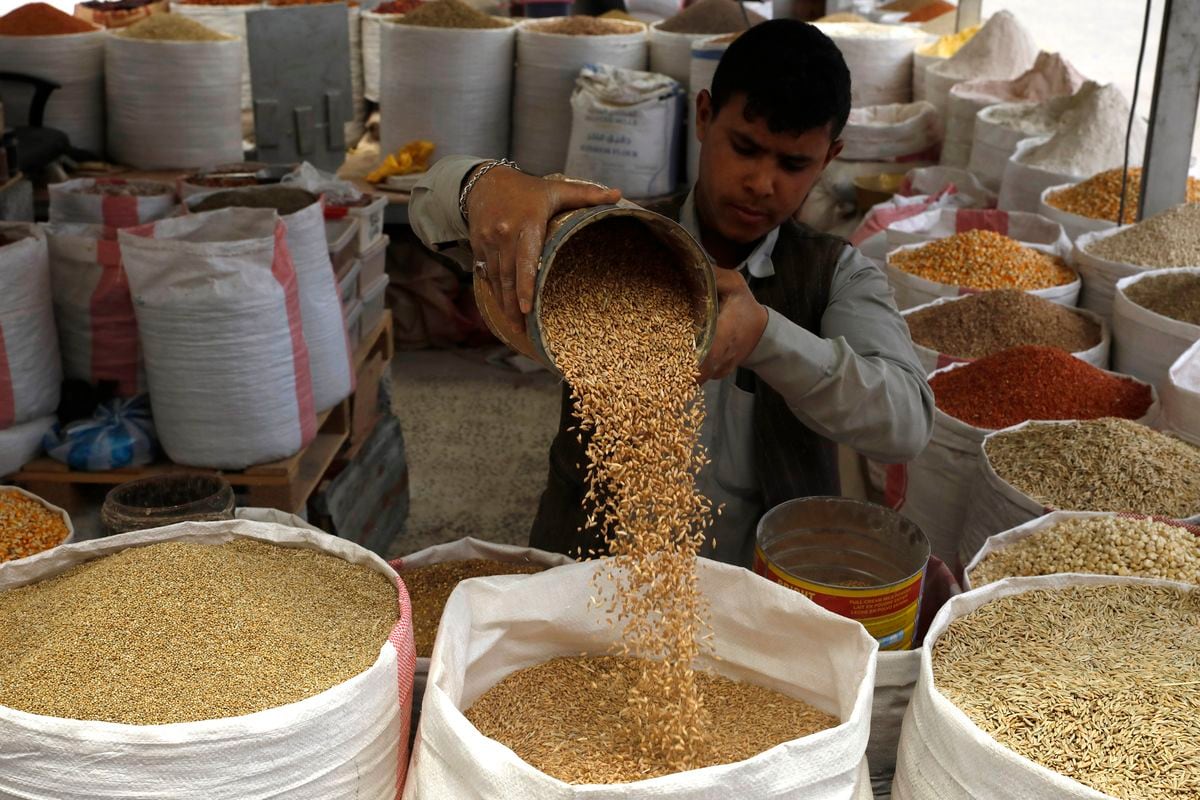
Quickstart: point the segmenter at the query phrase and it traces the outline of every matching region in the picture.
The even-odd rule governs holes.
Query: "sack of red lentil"
[[[1200,445],[1200,341],[1198,341],[1179,357],[1169,370],[1168,379],[1162,387],[1163,417],[1164,427],[1181,438],[1194,444]]]
[[[1191,292],[1200,296],[1200,267],[1148,271],[1117,281],[1113,305],[1114,368],[1119,371],[1152,383],[1161,389],[1166,384],[1171,365],[1200,338],[1200,325],[1155,311],[1151,306],[1167,310],[1162,304],[1169,303],[1172,295],[1179,295],[1181,281],[1190,281]]]
[[[115,382],[118,397],[132,397],[145,391],[146,385],[139,344],[136,317],[115,231],[99,224],[53,223],[44,227],[48,239],[55,314],[65,377],[95,384],[106,381]]]
[[[128,181],[118,178],[76,179],[49,186],[50,204],[50,223],[81,223],[102,225],[114,228],[129,227],[168,217],[173,213],[177,205],[174,187],[170,184],[153,181]]]
[[[784,743],[742,761],[622,784],[567,784],[536,769],[498,741],[485,737],[463,714],[481,695],[515,671],[559,657],[610,653],[620,635],[591,602],[604,562],[591,560],[525,578],[481,578],[462,584],[449,598],[431,665],[405,800],[439,800],[443,798],[597,798],[671,797],[680,800],[724,800],[730,797],[803,797],[807,800],[869,800],[871,793],[866,757],[877,644],[857,623],[823,610],[797,592],[763,580],[742,568],[700,559],[699,588],[711,602],[712,655],[701,656],[700,665],[726,677],[767,687],[801,700],[842,721],[836,727]],[[787,635],[764,637],[763,631],[782,631]],[[515,707],[507,715],[523,713]]]
[[[1024,212],[1011,212],[992,209],[944,208],[927,211],[917,216],[898,221],[888,226],[886,232],[889,248],[896,248],[904,245],[917,244],[948,237],[971,230],[989,230],[1009,237],[1022,244],[1064,257],[1070,253],[1071,245],[1061,226],[1036,214]]]
[[[55,327],[47,243],[45,235],[38,226],[22,223],[0,223],[0,430],[52,414],[58,406],[62,373],[57,334]]]
[[[918,682],[903,725],[898,754],[897,770],[891,793],[893,800],[979,800],[983,798],[1054,798],[1058,800],[1112,800],[1112,796],[1085,785],[1007,747],[983,729],[939,687],[934,672],[934,655],[940,640],[950,635],[967,615],[1001,599],[1033,592],[1058,591],[1076,587],[1128,586],[1192,591],[1196,587],[1175,582],[1112,576],[1062,574],[1049,576],[1007,579],[954,597],[942,608],[933,623],[922,647]],[[979,659],[990,659],[994,665],[1019,661],[1023,642],[1006,642],[1003,630],[997,632],[997,641],[1009,655],[1007,660],[999,655],[979,651],[978,634],[970,651],[965,646],[961,661],[974,661],[976,670],[986,669]],[[996,698],[982,675],[978,680],[979,696],[973,698],[976,710],[987,708]],[[1094,745],[1088,745],[1088,736],[1082,730],[1072,746],[1106,749],[1100,739],[1104,733],[1091,725]],[[1061,748],[1066,735],[1047,735],[1046,746]],[[1035,688],[1030,690],[1031,703],[1041,696]],[[1048,629],[1039,635],[1052,638],[1056,632]],[[1079,707],[1082,712],[1088,699],[1082,698]],[[964,668],[960,663],[944,668]],[[1147,781],[1159,775],[1145,775]],[[1050,700],[1041,700],[1048,709]]]
[[[237,208],[187,215],[120,231],[119,243],[134,302],[156,427],[163,449],[174,462],[191,466],[236,469],[292,456],[310,442],[317,431],[308,351],[304,338],[296,271],[287,247],[286,228],[274,210]]]
[[[81,564],[135,548],[168,542],[216,545],[243,538],[327,554],[384,575],[397,586],[398,618],[373,663],[355,677],[301,700],[254,713],[162,725],[142,725],[60,718],[22,712],[0,705],[0,741],[23,757],[9,760],[0,774],[0,796],[85,800],[129,796],[131,785],[150,796],[189,800],[325,800],[348,797],[395,800],[403,789],[408,765],[410,703],[414,661],[411,609],[406,591],[393,570],[375,554],[348,541],[321,532],[236,519],[228,522],[184,523],[73,544],[0,566],[0,593],[51,578]],[[181,666],[187,666],[187,653],[179,653]]]

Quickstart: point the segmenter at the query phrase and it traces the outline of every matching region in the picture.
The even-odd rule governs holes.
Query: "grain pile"
[[[131,39],[162,41],[196,42],[215,41],[226,41],[237,38],[212,29],[188,17],[177,14],[155,14],[119,31],[115,35]]]
[[[1115,222],[1120,212],[1122,173],[1121,168],[1114,168],[1097,174],[1082,182],[1048,194],[1046,201],[1048,205],[1063,211],[1081,216]],[[1124,215],[1120,223],[1130,224],[1136,221],[1140,195],[1142,171],[1140,167],[1130,167],[1126,181]],[[1186,203],[1200,203],[1200,180],[1190,177],[1187,180]]]
[[[1176,274],[1165,274],[1142,279],[1124,290],[1125,295],[1136,304],[1154,312],[1175,320],[1200,326],[1200,274],[1192,272],[1181,272]]]
[[[400,574],[408,590],[412,606],[414,635],[417,655],[422,658],[431,656],[443,610],[450,595],[461,581],[476,577],[518,574],[531,574],[543,571],[546,567],[534,564],[516,564],[484,559],[467,559],[450,561],[405,570]]]
[[[985,230],[971,230],[912,249],[889,254],[888,263],[893,267],[933,282],[977,290],[1009,288],[1028,290],[1044,289],[1073,283],[1078,277],[1060,259],[1029,248],[1002,234]]]
[[[1200,682],[1200,590],[1111,585],[1039,590],[995,600],[953,622],[933,647],[934,686],[986,733],[1014,752],[1105,794],[1125,800],[1183,800],[1200,797],[1200,715],[1197,711],[1196,687]]]
[[[559,658],[513,673],[487,692],[466,713],[467,718],[485,735],[502,742],[534,767],[565,782],[607,784],[647,779],[671,773],[663,764],[647,764],[641,767],[612,759],[613,753],[621,751],[625,744],[619,737],[628,694],[637,688],[645,667],[639,659],[623,657]],[[749,758],[773,746],[836,726],[839,720],[804,703],[768,689],[737,682],[709,673],[697,673],[697,687],[704,697],[710,720],[706,752],[696,767],[732,763]]]
[[[271,187],[259,189],[238,189],[216,192],[195,203],[191,208],[195,212],[209,211],[233,207],[246,208],[273,208],[282,216],[287,216],[308,207],[318,199],[316,195],[302,189],[282,187]]]
[[[719,34],[740,32],[765,20],[761,15],[745,9],[743,5],[733,0],[700,0],[682,11],[664,21],[658,26],[661,31],[692,34]]]
[[[1072,309],[1016,289],[1000,289],[970,295],[905,315],[913,341],[922,346],[956,358],[976,359],[1013,347],[1025,345],[1052,346],[1071,353],[1086,351],[1100,344],[1102,336],[1101,326]]]
[[[0,36],[32,36],[63,35],[94,32],[101,29],[86,21],[59,10],[46,3],[37,2],[21,5],[0,17]]]
[[[432,0],[423,3],[397,20],[395,24],[441,28],[486,29],[506,27],[512,24],[488,15],[459,0]]]
[[[1123,512],[1183,519],[1200,513],[1200,448],[1127,420],[1104,419],[1057,424],[1033,423],[1021,429],[994,434],[984,445],[985,454],[998,476],[1046,507],[1069,510]]]
[[[980,31],[981,25],[974,25],[955,33],[943,35],[933,42],[917,48],[915,52],[919,55],[943,58],[948,58],[954,55]]]
[[[1109,236],[1098,239],[1087,245],[1085,249],[1091,255],[1111,261],[1153,268],[1200,266],[1200,202],[1177,206]]]
[[[48,716],[143,725],[195,721],[248,714],[308,698],[363,672],[374,663],[398,615],[396,587],[385,575],[314,550],[276,546],[248,538],[217,545],[171,542],[130,549],[76,567],[56,577],[0,594],[0,705]]]
[[[986,556],[970,573],[972,586],[976,588],[1008,577],[1048,575],[1058,573],[1081,573],[1154,578],[1200,585],[1200,538],[1190,529],[1144,517],[1102,516],[1067,519],[1047,527]]]
[[[0,489],[0,563],[33,555],[63,543],[68,534],[68,529],[60,514],[50,511],[40,502],[15,491]],[[0,235],[0,245],[5,243]]]
[[[529,29],[540,33],[576,36],[592,36],[617,35],[635,33],[639,30],[622,21],[584,16],[570,16],[549,21],[528,24]]]

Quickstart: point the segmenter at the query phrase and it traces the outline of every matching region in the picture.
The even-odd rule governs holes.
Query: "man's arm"
[[[469,240],[469,231],[467,223],[462,217],[458,203],[460,193],[467,175],[486,160],[468,156],[449,156],[436,162],[412,189],[409,210],[410,222],[416,234],[427,247],[436,250],[443,250]]]
[[[932,432],[934,397],[913,349],[906,323],[896,310],[885,274],[856,250],[847,246],[840,260],[831,291],[831,299],[822,319],[822,337],[818,337],[771,309],[760,341],[741,366],[751,369],[783,396],[797,417],[816,432],[879,461],[890,462],[910,461],[924,449]]]

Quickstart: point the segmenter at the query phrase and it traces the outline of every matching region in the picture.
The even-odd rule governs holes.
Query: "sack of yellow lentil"
[[[59,576],[77,567],[101,565],[111,557],[136,551],[148,559],[145,548],[163,544],[216,546],[249,540],[287,550],[311,550],[334,558],[329,575],[345,575],[345,563],[379,574],[396,587],[396,619],[389,632],[384,624],[378,654],[366,669],[319,692],[307,687],[312,674],[287,676],[287,652],[310,663],[330,642],[297,639],[290,628],[268,638],[277,652],[246,653],[244,678],[249,683],[257,673],[256,663],[266,663],[281,676],[269,685],[301,698],[251,713],[213,712],[213,718],[163,724],[95,721],[31,713],[0,704],[0,738],[8,753],[20,753],[0,770],[0,797],[35,797],[74,800],[129,796],[132,786],[145,795],[180,800],[328,800],[347,797],[394,800],[403,788],[408,764],[409,725],[414,654],[411,610],[406,592],[394,571],[378,556],[348,541],[324,533],[273,524],[237,520],[225,522],[185,523],[67,545],[23,560],[0,565],[0,603],[8,592]],[[227,570],[229,594],[215,593],[216,607],[179,613],[179,626],[189,614],[210,626],[225,611],[253,629],[255,582],[239,573],[249,554],[193,564],[178,550],[164,562],[160,589],[168,593],[186,591],[187,574],[171,564],[199,570],[195,579],[219,585]],[[163,652],[130,653],[133,659],[113,681],[154,680],[154,675],[173,670],[164,680],[178,682],[183,674],[203,674],[205,653],[180,651],[167,639]],[[155,568],[145,563],[143,583],[128,588],[133,596],[99,595],[88,601],[87,612],[102,626],[129,626],[120,634],[146,648],[148,640],[137,631],[148,623],[138,618],[104,619],[105,607],[154,602]],[[44,691],[63,694],[77,681],[84,690],[95,675],[84,663],[48,664]],[[179,698],[189,709],[223,707],[219,687],[210,685]],[[246,638],[264,640],[263,632],[250,629],[222,648],[238,648]],[[278,592],[298,592],[302,577],[279,584]],[[121,717],[143,713],[138,709],[112,707],[105,711]],[[52,705],[75,700],[53,696],[28,702]],[[287,569],[292,557],[272,556],[273,562],[279,570]],[[341,627],[336,612],[327,622],[332,637]],[[195,640],[197,632],[180,628],[179,641]],[[75,625],[79,610],[54,625]],[[66,592],[62,582],[38,590]],[[169,704],[154,713],[180,714]],[[271,575],[256,573],[259,581],[275,581]],[[221,640],[220,631],[211,631],[211,640]],[[84,596],[76,585],[71,595]]]
[[[819,608],[800,593],[762,579],[742,568],[701,559],[698,572],[700,592],[711,600],[712,655],[701,655],[699,666],[800,699],[842,721],[835,727],[785,743],[742,761],[619,784],[567,784],[535,768],[500,743],[483,735],[463,714],[483,694],[514,671],[558,657],[611,653],[620,633],[591,602],[603,562],[591,561],[565,566],[526,578],[480,578],[461,585],[449,598],[432,662],[405,800],[433,800],[443,798],[595,798],[671,797],[680,800],[715,800],[746,796],[750,786],[755,797],[803,797],[807,800],[870,800],[871,791],[865,759],[878,645],[859,624]],[[571,685],[570,696],[579,697],[588,687]]]
[[[1148,271],[1117,281],[1113,305],[1113,356],[1115,369],[1156,385],[1161,390],[1168,379],[1168,373],[1173,363],[1200,338],[1200,267]],[[1170,300],[1169,295],[1182,302],[1179,308],[1172,309],[1165,306]],[[1190,308],[1182,304],[1184,294],[1194,298]],[[1192,321],[1179,318],[1195,314]],[[1179,316],[1171,316],[1164,312],[1172,312]],[[1188,284],[1178,285],[1184,279]]]

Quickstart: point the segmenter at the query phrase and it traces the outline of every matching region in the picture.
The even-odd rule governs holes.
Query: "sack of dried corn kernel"
[[[177,205],[175,190],[171,184],[152,181],[128,181],[118,178],[100,179],[76,179],[49,186],[50,204],[49,214],[51,223],[81,223],[101,225],[116,228],[134,226],[171,216]]]
[[[463,714],[481,695],[514,671],[558,657],[610,653],[620,634],[591,603],[603,561],[583,562],[526,578],[483,578],[461,585],[449,599],[431,664],[406,800],[439,800],[443,798],[598,798],[671,797],[680,800],[720,800],[745,795],[751,786],[755,797],[803,797],[807,800],[870,800],[866,755],[877,645],[859,624],[821,609],[800,594],[737,567],[699,559],[700,592],[713,599],[711,614],[713,654],[701,656],[700,665],[735,680],[757,684],[799,699],[841,720],[841,724],[815,735],[789,741],[742,761],[621,784],[568,784],[539,771],[496,740],[485,737]],[[784,631],[786,635],[764,636],[763,631]],[[736,597],[736,603],[716,601]]]
[[[1067,183],[1048,187],[1044,189],[1039,199],[1037,213],[1061,225],[1072,242],[1086,234],[1110,229],[1116,227],[1115,221],[1087,217],[1060,209],[1048,202],[1050,195],[1076,185],[1076,183]]]
[[[1065,257],[1070,253],[1071,245],[1061,226],[1036,214],[1024,212],[1010,212],[993,209],[951,208],[938,208],[893,223],[886,228],[886,236],[889,249],[909,244],[917,244],[947,237],[970,230],[990,230],[1009,237],[1027,246],[1036,246],[1041,250]]]
[[[393,570],[378,556],[348,541],[320,532],[267,523],[238,520],[224,522],[184,523],[72,544],[0,566],[0,593],[57,576],[76,566],[131,549],[169,542],[217,545],[245,538],[292,548],[314,550],[379,573],[396,584],[398,611],[396,621],[373,663],[354,677],[297,701],[253,713],[188,722],[142,725],[63,718],[27,713],[0,704],[0,738],[10,755],[0,773],[0,797],[38,797],[74,800],[129,796],[131,786],[149,796],[188,800],[328,800],[347,797],[394,800],[402,791],[408,767],[409,725],[414,656],[411,611],[405,589]],[[192,669],[187,652],[179,652],[180,669]]]
[[[1183,275],[1191,275],[1195,281],[1200,281],[1200,267],[1148,271],[1119,280],[1116,285],[1112,315],[1114,368],[1154,384],[1161,389],[1167,381],[1172,364],[1200,338],[1200,324],[1171,317],[1142,305],[1137,301],[1150,302],[1140,291],[1172,291],[1168,288],[1155,290],[1149,288],[1160,278],[1173,282]]]
[[[54,413],[58,405],[62,373],[52,299],[47,239],[39,227],[23,223],[0,223],[0,430]]]

